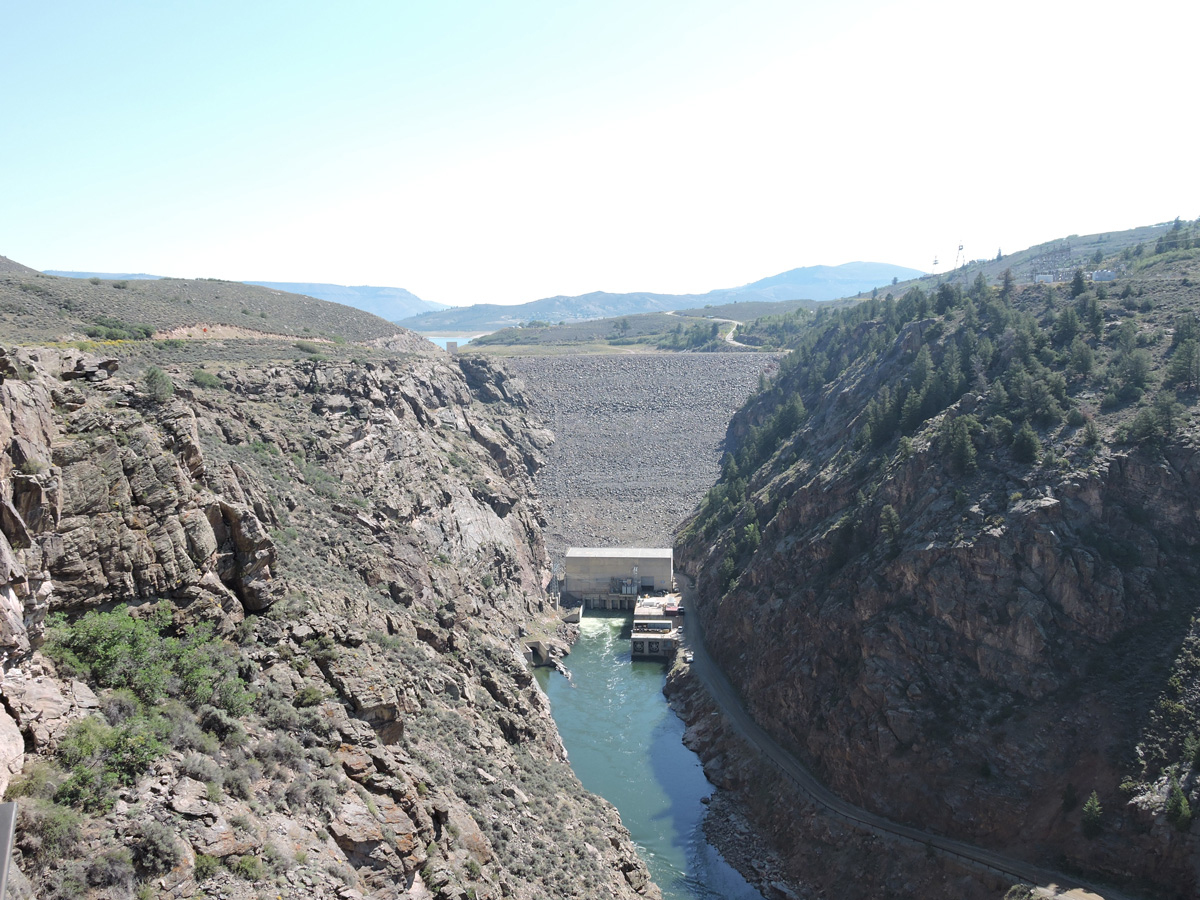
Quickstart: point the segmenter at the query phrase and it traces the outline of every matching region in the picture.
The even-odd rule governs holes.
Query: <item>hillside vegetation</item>
[[[1003,274],[993,285],[983,273],[876,297],[847,308],[760,320],[745,337],[792,350],[732,422],[722,476],[679,538],[684,565],[699,576],[702,614],[715,652],[762,723],[850,799],[887,815],[1041,860],[1190,892],[1200,847],[1190,830],[1191,810],[1200,799],[1200,673],[1194,580],[1200,573],[1200,456],[1200,255],[1197,223],[1177,222],[1152,243],[1095,262],[1123,274],[1111,283],[1092,283],[1080,268],[1060,284],[1019,285]]]
[[[855,295],[889,283],[918,276],[917,270],[887,264],[854,262],[835,266],[812,266],[798,268],[739,287],[715,290],[700,294],[614,293],[599,291],[577,296],[557,296],[511,306],[483,304],[425,314],[402,320],[400,324],[423,333],[443,331],[484,331],[511,327],[532,321],[569,322],[746,302],[763,303],[801,299],[824,301]]]
[[[529,419],[518,384],[483,360],[455,360],[414,334],[349,308],[228,282],[141,281],[122,285],[50,278],[13,265],[0,278],[6,304],[1,335],[20,346],[0,352],[0,786],[19,807],[11,895],[56,900],[219,896],[235,900],[319,897],[444,900],[604,896],[652,899],[660,895],[612,807],[585,792],[572,773],[546,703],[523,658],[522,634],[557,644],[567,635],[544,590],[549,571],[532,477],[553,437]]]
[[[743,351],[748,348],[724,340],[731,330],[731,322],[748,322],[763,316],[785,316],[798,310],[814,310],[823,304],[805,300],[770,302],[734,302],[666,313],[651,313],[556,324],[534,319],[520,327],[505,328],[473,339],[463,351],[505,355],[616,352],[681,352],[686,351],[727,352]],[[778,343],[755,338],[754,347],[773,349]]]
[[[392,336],[402,329],[369,313],[345,306],[267,288],[220,280],[149,279],[129,280],[76,279],[46,275],[22,267],[16,271],[0,270],[0,336],[9,341],[47,341],[85,338],[126,339],[183,328],[221,325],[254,333],[350,340],[367,340]]]

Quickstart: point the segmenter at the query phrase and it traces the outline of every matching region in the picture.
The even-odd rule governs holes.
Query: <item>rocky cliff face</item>
[[[383,345],[355,363],[229,364],[199,387],[176,371],[174,395],[152,394],[111,361],[62,350],[26,349],[4,357],[0,402],[0,554],[0,657],[4,670],[0,716],[0,778],[23,800],[19,866],[42,896],[193,896],[215,890],[228,897],[285,896],[432,897],[658,896],[612,807],[583,792],[570,772],[546,702],[521,656],[523,632],[556,628],[543,592],[548,563],[530,479],[551,436],[524,419],[522,400],[502,373],[481,362],[463,370],[441,353],[418,354]],[[79,642],[77,622],[107,642],[109,624],[179,655],[201,647],[235,700],[221,708],[212,686],[164,681],[155,707],[134,673]],[[145,720],[139,746],[159,750],[140,756],[114,740]],[[102,770],[114,779],[98,786],[86,773]],[[174,672],[169,654],[150,667]]]
[[[1200,880],[1200,845],[1194,835],[1167,822],[1172,778],[1195,799],[1193,762],[1198,680],[1189,638],[1200,537],[1200,457],[1191,438],[1121,447],[1099,441],[1085,448],[1082,428],[1053,430],[1044,440],[1056,442],[1038,465],[1018,461],[989,425],[975,431],[970,455],[952,440],[956,419],[976,430],[995,401],[985,379],[883,453],[870,453],[871,433],[861,434],[883,385],[902,386],[922,344],[944,359],[955,336],[950,325],[929,320],[898,331],[870,362],[843,362],[841,374],[803,394],[807,414],[752,473],[726,469],[726,484],[742,478],[745,500],[722,528],[704,527],[704,512],[682,541],[683,566],[697,577],[709,645],[761,724],[811,765],[837,793],[873,811],[1052,866],[1062,864],[1191,896]],[[772,425],[761,396],[730,427],[733,446],[756,440]],[[1081,805],[1094,789],[1104,812],[1096,834],[1084,834]],[[831,339],[813,350],[827,360],[846,346]],[[860,325],[853,340],[869,341],[878,324]],[[807,838],[802,825],[791,824],[793,841]]]

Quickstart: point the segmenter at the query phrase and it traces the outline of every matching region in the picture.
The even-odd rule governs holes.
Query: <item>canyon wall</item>
[[[552,437],[525,417],[525,402],[502,372],[481,361],[460,365],[412,337],[367,349],[356,363],[291,362],[209,366],[209,378],[189,378],[187,367],[166,372],[174,391],[125,373],[118,362],[67,349],[21,349],[4,356],[0,403],[0,556],[5,564],[0,647],[4,666],[0,777],[23,799],[16,889],[44,896],[123,896],[136,885],[143,895],[257,897],[267,884],[273,896],[493,898],[658,896],[612,806],[584,792],[568,766],[545,699],[522,658],[522,634],[556,629],[544,588],[550,570],[531,480]],[[78,644],[80,622],[107,638],[117,628],[182,652],[194,646],[232,663],[227,688],[248,698],[240,716],[230,718],[214,699],[198,706],[178,684],[164,683],[168,698],[152,709],[119,684],[136,684],[135,674],[79,663],[93,649]],[[63,755],[79,753],[83,734],[119,735],[140,720],[160,729],[146,738],[162,751],[112,785],[87,787]],[[92,765],[113,766],[112,751],[93,748]]]

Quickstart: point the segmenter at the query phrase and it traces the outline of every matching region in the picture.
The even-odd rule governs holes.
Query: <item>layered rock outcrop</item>
[[[71,619],[127,604],[135,620],[166,621],[173,634],[215,633],[250,692],[251,711],[235,721],[219,710],[164,707],[178,721],[165,753],[112,797],[108,816],[85,816],[69,852],[49,860],[41,843],[19,842],[22,868],[48,897],[83,890],[100,897],[125,877],[120,847],[145,847],[151,821],[166,826],[170,865],[152,878],[139,849],[131,873],[151,896],[193,897],[215,888],[227,898],[253,897],[268,881],[279,896],[430,897],[658,896],[613,808],[584,792],[570,771],[545,699],[521,656],[521,630],[555,627],[543,588],[549,569],[530,477],[551,437],[523,417],[521,397],[497,369],[475,363],[468,378],[444,353],[402,354],[381,346],[353,364],[300,363],[211,365],[222,387],[200,388],[176,370],[174,396],[156,400],[122,369],[69,351],[30,349],[9,356],[0,398],[0,564],[4,566],[0,740],[0,780],[52,758],[74,723],[93,716],[116,725],[135,708],[125,694],[79,679],[40,651],[49,611]]]

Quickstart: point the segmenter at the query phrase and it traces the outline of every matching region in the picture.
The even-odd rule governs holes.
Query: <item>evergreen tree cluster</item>
[[[763,380],[740,415],[741,433],[689,530],[711,540],[725,534],[722,589],[731,584],[763,537],[781,499],[755,493],[809,454],[823,466],[828,460],[830,436],[842,428],[843,463],[878,469],[884,460],[908,458],[921,432],[930,438],[946,471],[959,480],[975,477],[984,459],[1009,460],[1016,465],[1060,465],[1063,451],[1048,448],[1051,437],[1082,461],[1094,455],[1103,438],[1091,415],[1095,406],[1106,412],[1137,406],[1115,437],[1130,444],[1158,444],[1172,439],[1200,387],[1200,320],[1189,311],[1170,320],[1171,333],[1151,327],[1138,310],[1142,286],[1091,283],[1081,273],[1067,286],[1017,285],[1010,271],[994,286],[980,272],[971,282],[945,281],[930,290],[916,285],[899,297],[889,293],[848,305],[762,318],[740,332],[743,341],[787,348],[775,377]],[[847,551],[881,535],[888,552],[897,552],[900,509],[887,518],[861,507],[849,521]],[[1150,349],[1166,359],[1158,372]],[[1149,298],[1141,300],[1141,313],[1154,309]],[[1164,354],[1163,338],[1173,336]]]

